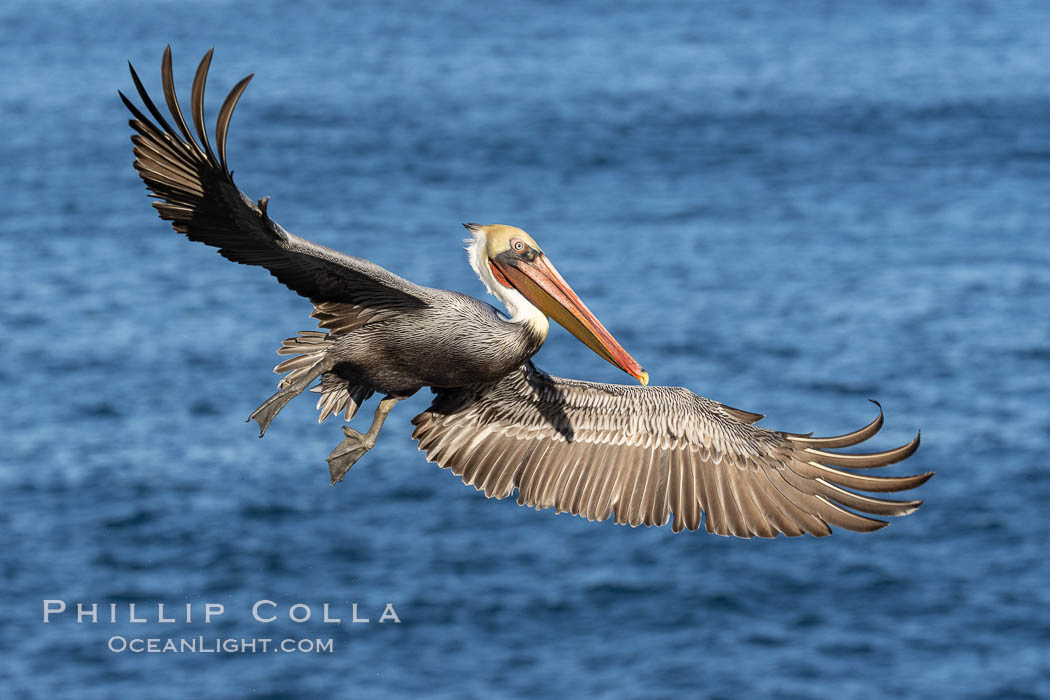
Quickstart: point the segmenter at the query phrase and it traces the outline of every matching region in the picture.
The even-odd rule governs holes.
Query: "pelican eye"
[[[527,250],[528,246],[520,239],[512,239],[510,244],[512,249],[513,250],[518,253],[521,253]]]

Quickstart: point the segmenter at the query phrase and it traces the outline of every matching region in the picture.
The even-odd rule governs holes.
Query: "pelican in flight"
[[[148,116],[123,94],[119,94],[132,115],[134,166],[154,198],[158,215],[191,240],[215,247],[229,261],[266,268],[277,280],[311,302],[320,330],[302,331],[281,343],[278,390],[251,414],[263,434],[281,408],[316,382],[320,420],[339,414],[349,421],[372,394],[381,394],[370,428],[363,434],[343,426],[344,438],[327,458],[333,485],[374,445],[383,422],[395,404],[426,386],[436,394],[430,407],[413,419],[413,437],[427,457],[493,499],[518,494],[517,503],[622,524],[672,527],[742,537],[829,535],[832,527],[871,532],[888,524],[872,516],[900,516],[913,512],[922,502],[891,500],[868,494],[915,489],[933,474],[881,477],[856,471],[893,464],[914,454],[920,438],[886,452],[861,454],[830,451],[864,442],[882,427],[883,415],[853,433],[820,438],[757,427],[761,415],[733,408],[677,387],[648,386],[648,374],[586,307],[531,236],[515,226],[467,224],[469,263],[489,292],[506,306],[506,314],[471,296],[417,285],[361,258],[346,255],[291,234],[267,215],[267,198],[255,201],[236,188],[226,157],[227,130],[236,105],[252,76],[237,82],[219,109],[213,150],[204,121],[203,102],[212,51],[207,52],[196,71],[190,101],[191,132],[176,97],[169,46],[162,58],[162,86],[169,117],[163,116],[131,66],[131,77]],[[603,358],[636,379],[641,385],[604,384],[550,376],[531,362],[548,334],[551,318]]]

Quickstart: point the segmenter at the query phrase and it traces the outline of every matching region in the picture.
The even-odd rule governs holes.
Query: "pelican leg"
[[[374,414],[373,422],[367,433],[362,434],[346,426],[342,427],[346,437],[330,454],[327,459],[329,466],[332,486],[342,481],[349,469],[368,451],[374,446],[379,432],[390,410],[402,399],[388,396],[381,400]]]
[[[280,389],[252,412],[248,420],[256,420],[260,427],[260,438],[263,436],[269,424],[290,400],[302,393],[316,378],[333,368],[336,364],[331,358],[324,358],[316,363],[304,374],[288,385]]]

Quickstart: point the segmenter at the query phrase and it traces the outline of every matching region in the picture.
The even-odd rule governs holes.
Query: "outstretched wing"
[[[922,502],[886,500],[851,491],[894,492],[918,487],[933,473],[903,477],[874,477],[835,467],[862,469],[887,465],[908,458],[919,446],[919,437],[901,448],[874,454],[839,454],[824,449],[858,444],[875,434],[882,425],[882,413],[869,425],[845,436],[818,438],[772,431],[752,425],[762,416],[724,406],[682,388],[623,386],[563,379],[546,374],[529,363],[495,383],[440,391],[430,408],[413,419],[420,449],[432,460],[491,497],[504,498],[518,490],[518,504],[550,508],[600,521],[614,515],[616,524],[664,525],[674,515],[673,531],[698,529],[704,512],[707,531],[723,535],[773,537],[777,535],[830,535],[830,525],[857,531],[877,530],[888,523],[862,515],[900,516],[914,511]]]
[[[200,146],[194,138],[185,122],[176,96],[172,74],[170,46],[164,52],[162,64],[163,89],[170,116],[178,128],[176,132],[150,98],[133,67],[129,66],[137,91],[153,120],[145,116],[123,93],[119,94],[132,115],[135,167],[152,194],[159,200],[153,203],[161,218],[172,222],[173,228],[191,239],[218,248],[221,255],[234,262],[265,267],[284,285],[315,302],[340,302],[356,308],[418,308],[424,306],[424,289],[366,260],[349,256],[290,234],[267,215],[267,198],[256,204],[235,186],[226,158],[226,136],[234,108],[252,76],[248,76],[235,85],[219,110],[215,135],[218,156],[211,148],[204,122],[203,107],[205,84],[213,51],[206,53],[196,72],[191,94],[191,115]]]

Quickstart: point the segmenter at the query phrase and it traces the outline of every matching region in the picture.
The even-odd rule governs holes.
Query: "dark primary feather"
[[[832,467],[827,463],[868,468],[888,465],[910,456],[918,448],[919,437],[901,448],[867,455],[834,454],[815,447],[854,445],[872,436],[882,426],[882,413],[868,426],[849,434],[832,438],[813,438],[773,431],[752,425],[757,415],[733,409],[680,388],[608,385],[552,377],[528,363],[505,378],[489,384],[439,391],[431,407],[413,420],[416,438],[429,459],[458,475],[490,497],[506,498],[517,488],[519,504],[577,514],[594,521],[614,517],[619,524],[663,525],[673,516],[673,531],[696,530],[703,519],[708,531],[724,535],[774,537],[777,533],[827,535],[833,526],[859,531],[876,530],[887,523],[867,516],[900,516],[914,511],[922,501],[893,501],[850,491],[891,492],[916,488],[933,474],[900,477],[872,477]]]
[[[153,203],[161,218],[171,221],[174,229],[191,239],[218,248],[221,255],[234,262],[265,267],[283,284],[315,302],[341,302],[361,309],[424,308],[422,288],[366,260],[343,254],[288,233],[234,185],[226,158],[227,131],[237,102],[253,76],[248,76],[236,84],[220,107],[215,134],[218,156],[212,151],[203,116],[204,90],[213,51],[206,53],[196,72],[191,93],[191,119],[196,132],[196,141],[184,118],[175,91],[169,46],[162,59],[162,79],[166,105],[179,132],[175,131],[148,94],[133,67],[130,71],[137,91],[152,121],[121,92],[120,97],[134,117],[129,123],[136,132],[133,136],[135,167],[152,194],[159,200]]]

